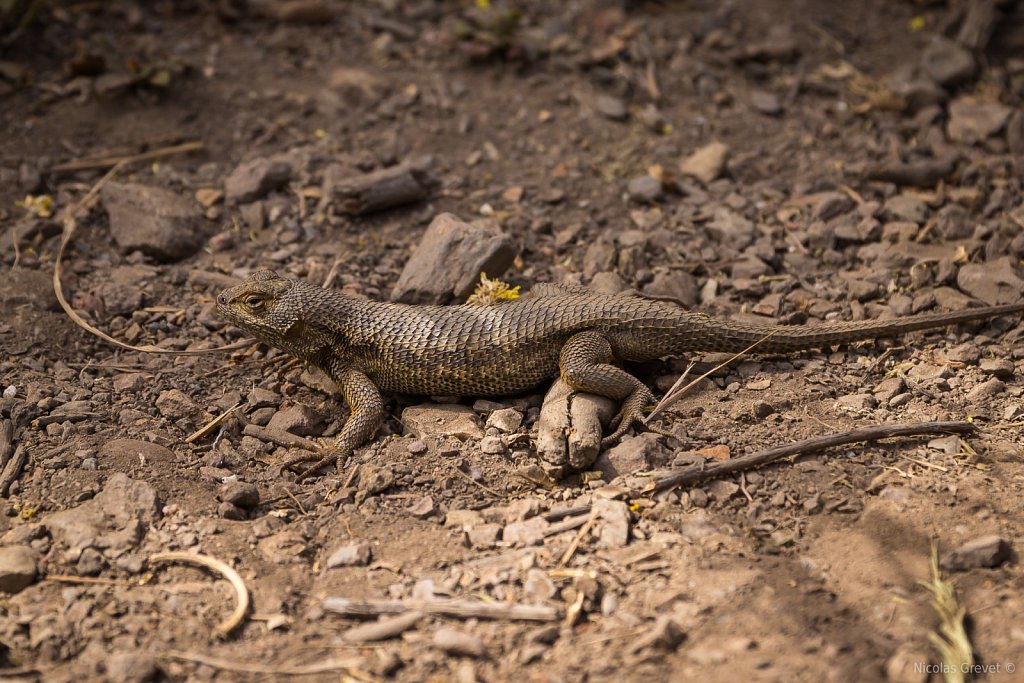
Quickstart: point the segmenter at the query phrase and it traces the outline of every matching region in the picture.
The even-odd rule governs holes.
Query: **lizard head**
[[[223,291],[217,296],[217,307],[221,316],[259,340],[291,353],[302,352],[295,344],[302,334],[296,334],[303,325],[303,312],[294,297],[288,297],[288,293],[297,283],[269,270],[261,270],[252,274],[241,284]]]

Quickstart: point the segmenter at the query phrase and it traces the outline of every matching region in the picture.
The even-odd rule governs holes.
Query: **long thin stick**
[[[384,614],[395,614],[413,610],[434,614],[464,618],[480,618],[537,621],[555,621],[560,617],[558,608],[541,605],[528,605],[505,603],[494,603],[465,599],[405,600],[363,599],[339,598],[326,598],[322,604],[325,610],[348,616],[369,617]]]
[[[169,156],[203,150],[205,145],[200,141],[192,141],[176,145],[157,149],[133,155],[124,155],[88,158],[55,165],[50,168],[50,173],[59,173],[115,167],[124,162],[135,162],[153,160]]]
[[[218,669],[237,672],[267,675],[276,675],[299,676],[320,674],[341,670],[356,669],[365,662],[362,657],[328,658],[313,664],[290,666],[276,666],[247,661],[237,661],[205,654],[181,651],[169,651],[165,656],[169,658],[203,664]]]
[[[937,434],[970,434],[976,430],[971,422],[949,421],[899,424],[883,424],[830,435],[815,437],[729,460],[697,465],[654,480],[644,488],[644,493],[663,490],[677,486],[694,484],[732,472],[748,470],[789,456],[809,453],[847,444],[888,438]]]

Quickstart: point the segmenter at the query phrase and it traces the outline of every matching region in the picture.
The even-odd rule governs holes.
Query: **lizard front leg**
[[[335,380],[351,412],[333,446],[315,454],[305,455],[288,460],[281,468],[287,468],[304,461],[317,460],[315,464],[300,473],[298,480],[303,479],[329,465],[347,459],[356,449],[371,439],[385,418],[384,401],[377,387],[363,372],[350,368],[343,368],[335,374]]]
[[[621,402],[621,408],[612,423],[613,433],[602,440],[601,448],[605,448],[614,443],[628,430],[633,423],[641,420],[644,408],[654,403],[654,395],[644,384],[621,368],[611,363],[615,360],[609,340],[599,332],[582,332],[571,337],[561,349],[559,363],[561,377],[573,389],[608,397]]]

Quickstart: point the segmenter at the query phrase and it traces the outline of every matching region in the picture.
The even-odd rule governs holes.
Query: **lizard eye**
[[[261,297],[254,295],[250,295],[245,298],[243,302],[246,307],[254,311],[258,311],[263,307],[264,301]]]

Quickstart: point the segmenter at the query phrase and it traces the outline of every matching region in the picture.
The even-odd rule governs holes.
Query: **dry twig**
[[[227,564],[215,558],[209,556],[184,552],[165,552],[151,555],[148,560],[151,565],[166,563],[182,563],[196,565],[206,568],[221,574],[227,579],[234,589],[236,596],[236,606],[231,615],[215,627],[214,634],[217,638],[226,638],[244,619],[249,607],[250,601],[248,589],[237,572]]]
[[[80,211],[90,208],[96,201],[103,186],[119,172],[130,164],[143,160],[149,160],[193,150],[183,145],[179,145],[128,157],[121,157],[105,175],[95,183],[86,195],[75,204],[65,209],[62,220],[63,226],[63,234],[54,265],[53,286],[56,297],[61,307],[75,324],[96,336],[114,345],[128,350],[171,355],[199,355],[222,351],[240,349],[252,344],[248,341],[211,349],[195,350],[170,350],[151,345],[134,346],[117,340],[87,322],[79,315],[65,298],[61,281],[63,256],[77,228],[77,215]]]
[[[325,610],[346,616],[365,617],[378,616],[384,614],[398,614],[410,611],[420,611],[426,614],[437,614],[461,618],[473,618],[542,621],[555,621],[560,617],[558,608],[541,605],[528,605],[509,603],[490,603],[477,600],[462,599],[402,600],[368,599],[363,600],[336,597],[325,599],[322,604]]]
[[[361,657],[331,658],[324,659],[314,664],[289,666],[275,666],[247,661],[239,661],[197,653],[182,651],[170,651],[164,656],[174,659],[202,664],[220,670],[273,676],[278,675],[295,676],[312,675],[344,670],[356,670],[364,663]]]
[[[724,461],[700,464],[654,480],[642,492],[659,491],[682,485],[691,485],[729,473],[748,470],[776,461],[785,457],[810,453],[837,446],[866,441],[874,441],[888,438],[937,434],[969,434],[974,432],[974,424],[967,422],[925,422],[901,424],[883,424],[830,435],[816,437],[769,449],[761,452]]]

